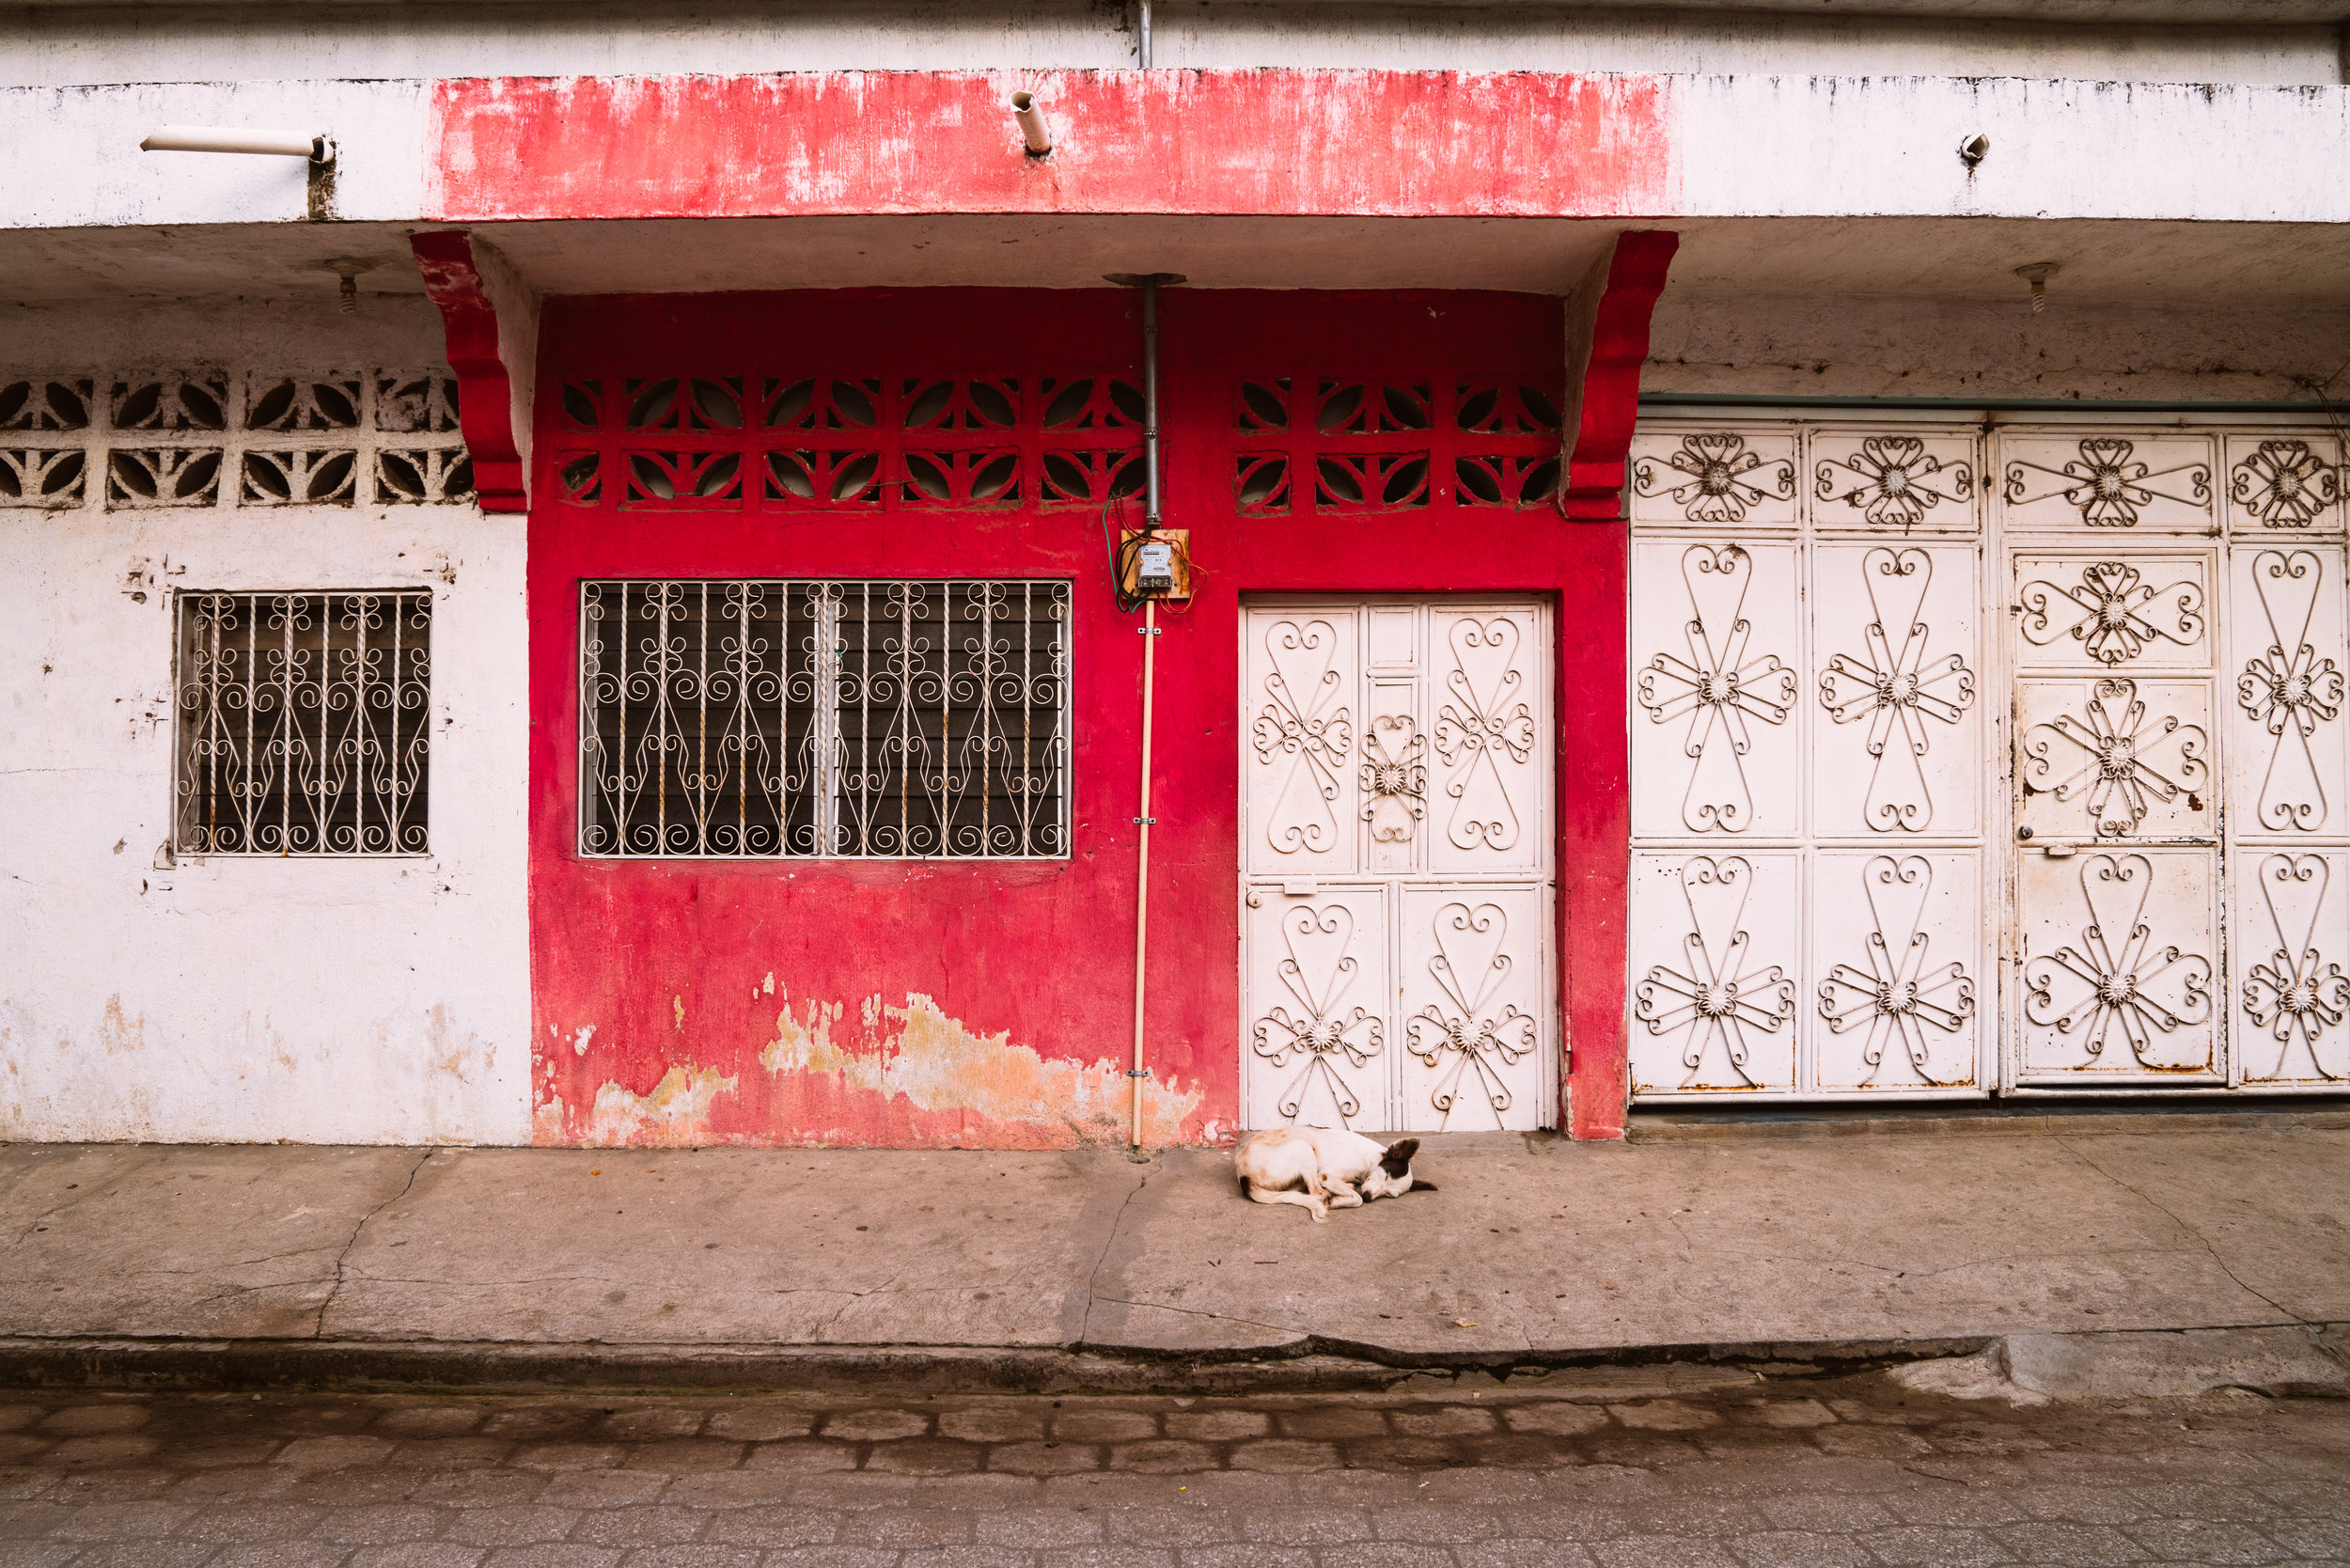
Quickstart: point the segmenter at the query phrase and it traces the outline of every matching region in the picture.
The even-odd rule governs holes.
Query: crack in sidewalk
[[[315,1340],[323,1340],[324,1320],[348,1278],[347,1267],[348,1260],[368,1224],[392,1204],[405,1198],[412,1189],[423,1168],[440,1150],[429,1148],[420,1151],[400,1189],[377,1204],[362,1216],[336,1258],[336,1278],[319,1307],[317,1321],[310,1337]]]
[[[1118,1300],[1099,1295],[1097,1287],[1101,1273],[1116,1243],[1126,1214],[1135,1200],[1147,1186],[1160,1167],[1153,1164],[1144,1167],[1136,1184],[1129,1191],[1113,1216],[1101,1251],[1085,1277],[1086,1302],[1073,1348],[1089,1343],[1090,1316],[1098,1300]]]
[[[2246,1282],[2220,1255],[2201,1229],[2186,1221],[2168,1206],[2111,1171],[2061,1137],[2052,1139],[2058,1146],[2106,1179],[2156,1210],[2195,1239],[2218,1268],[2241,1290],[2264,1303],[2297,1325],[2313,1326],[2312,1321],[2295,1311]]]

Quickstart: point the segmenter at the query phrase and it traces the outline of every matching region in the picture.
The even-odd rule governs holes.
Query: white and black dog
[[[1314,1223],[1324,1222],[1328,1209],[1355,1207],[1376,1198],[1399,1196],[1412,1190],[1434,1191],[1434,1184],[1414,1177],[1409,1164],[1420,1145],[1411,1137],[1385,1147],[1371,1138],[1347,1131],[1297,1126],[1252,1132],[1236,1148],[1235,1164],[1243,1194],[1260,1203],[1287,1203],[1306,1208]]]

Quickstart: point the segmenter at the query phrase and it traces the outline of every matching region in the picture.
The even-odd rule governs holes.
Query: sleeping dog
[[[1409,1165],[1419,1145],[1418,1139],[1406,1138],[1387,1146],[1349,1131],[1299,1126],[1255,1132],[1243,1138],[1235,1152],[1235,1164],[1243,1194],[1260,1203],[1287,1203],[1306,1208],[1315,1223],[1324,1222],[1328,1208],[1357,1207],[1373,1199],[1399,1196],[1409,1190],[1435,1191],[1434,1184],[1414,1177]]]

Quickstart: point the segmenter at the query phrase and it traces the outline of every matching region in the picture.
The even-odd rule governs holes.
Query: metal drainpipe
[[[1138,67],[1144,70],[1151,69],[1152,64],[1152,0],[1137,0]]]
[[[1148,899],[1152,813],[1152,756],[1155,644],[1160,632],[1155,623],[1155,596],[1145,600],[1144,650],[1142,682],[1140,767],[1135,960],[1134,1060],[1129,1075],[1132,1091],[1131,1143],[1136,1153],[1141,1150],[1144,1089],[1147,1073],[1144,1059]],[[1156,531],[1161,520],[1157,341],[1157,276],[1141,279],[1145,417],[1145,532]]]

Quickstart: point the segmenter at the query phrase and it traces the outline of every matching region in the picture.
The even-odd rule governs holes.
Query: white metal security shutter
[[[1658,420],[1642,428],[1633,463],[1633,689],[1632,1086],[1638,1099],[1926,1096],[2077,1088],[2350,1088],[2350,817],[2346,813],[2342,449],[2323,431],[2138,427],[2082,417],[1994,431],[1958,420]]]
[[[1297,1123],[1374,1130],[1532,1128],[1554,1122],[1558,1069],[1554,964],[1552,648],[1547,610],[1539,604],[1358,601],[1257,604],[1244,609],[1242,833],[1244,1116],[1249,1127]]]

